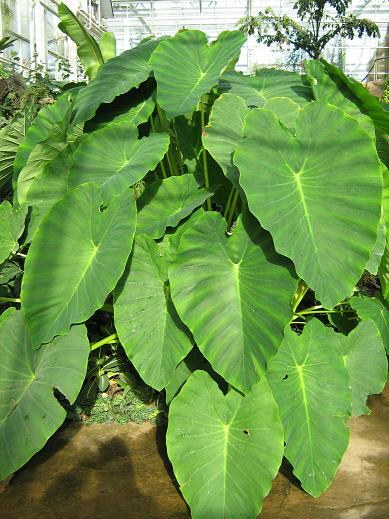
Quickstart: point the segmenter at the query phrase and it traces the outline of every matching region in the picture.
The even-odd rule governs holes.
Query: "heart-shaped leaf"
[[[12,120],[0,130],[0,187],[12,177],[15,158],[17,151],[25,135],[26,129],[26,115],[22,112],[18,112]]]
[[[157,240],[162,237],[167,227],[176,227],[180,221],[186,217],[197,207],[204,203],[206,199],[212,195],[214,191],[209,189],[200,188],[196,179],[192,174],[186,174],[181,176],[176,176],[157,181],[147,186],[141,197],[137,201],[138,212],[137,229],[137,234],[145,234]]]
[[[350,294],[365,268],[376,240],[381,211],[382,180],[379,160],[372,141],[355,120],[342,111],[325,103],[315,101],[301,109],[296,121],[296,136],[280,125],[277,117],[267,109],[253,109],[245,119],[244,138],[238,146],[233,160],[240,170],[240,183],[247,197],[249,208],[264,227],[271,232],[276,250],[292,259],[299,275],[316,293],[318,298],[325,307],[331,308]],[[362,217],[365,225],[360,224]]]
[[[357,313],[359,318],[363,320],[367,320],[371,319],[376,325],[380,332],[384,346],[389,355],[389,311],[384,301],[378,296],[376,297],[353,297],[350,301],[352,307]]]
[[[9,309],[1,315],[0,330],[0,351],[2,366],[0,373],[0,392],[2,396],[0,407],[0,481],[21,467],[37,452],[43,447],[51,435],[58,429],[65,419],[66,411],[53,394],[53,388],[58,389],[70,403],[74,402],[84,381],[89,353],[89,345],[86,328],[82,325],[72,327],[67,335],[56,339],[48,345],[44,345],[34,352],[29,339],[22,312]]]
[[[101,129],[107,125],[114,122],[116,123],[124,121],[130,123],[134,126],[138,126],[147,121],[149,117],[152,113],[155,107],[154,100],[150,97],[145,99],[141,93],[136,94],[130,93],[118,97],[110,104],[102,104],[94,117],[85,124],[85,131],[89,132]]]
[[[165,133],[154,133],[139,140],[137,127],[125,121],[108,124],[100,130],[90,133],[78,147],[74,155],[74,160],[69,175],[69,188],[88,182],[92,182],[101,186],[104,200],[109,200],[113,197],[142,179],[147,172],[154,169],[166,153],[169,145],[169,136]]]
[[[70,113],[70,94],[64,94],[52,105],[46,106],[39,111],[36,117],[27,131],[25,137],[21,143],[17,151],[13,167],[14,171],[14,176],[13,183],[15,188],[20,171],[25,167],[32,151],[37,144],[46,141],[52,135],[65,133],[68,125]]]
[[[159,391],[167,385],[178,363],[185,357],[192,347],[192,343],[187,330],[179,318],[170,297],[167,278],[167,263],[154,240],[145,236],[138,236],[135,241],[133,252],[126,271],[115,292],[114,312],[115,318],[115,326],[122,344],[129,358],[145,382]]]
[[[374,125],[370,117],[364,114],[356,104],[356,98],[350,93],[347,97],[347,92],[344,87],[340,85],[336,78],[331,76],[326,69],[322,62],[315,60],[309,60],[304,63],[304,67],[311,82],[315,99],[323,101],[338,107],[357,120],[361,126],[370,136],[375,142],[375,134]]]
[[[295,131],[296,121],[299,111],[301,107],[296,103],[290,99],[285,97],[274,97],[265,103],[264,107],[272,111],[278,117],[280,121],[283,125],[294,133]]]
[[[152,53],[160,40],[149,39],[113,58],[99,68],[95,78],[85,87],[78,94],[74,106],[74,114],[73,123],[78,124],[87,121],[93,117],[101,104],[113,102],[114,98],[131,90],[137,87],[148,78],[151,72],[151,68],[148,61]]]
[[[102,202],[100,190],[95,184],[84,184],[66,194],[50,211],[42,221],[35,235],[26,259],[21,296],[23,308],[33,347],[38,347],[42,343],[49,342],[54,336],[66,334],[72,324],[85,321],[99,308],[103,305],[107,296],[113,289],[124,270],[126,262],[131,250],[136,223],[136,210],[132,192],[128,190],[112,200],[105,209],[101,210]]]
[[[305,105],[312,100],[312,91],[308,79],[298,73],[270,68],[257,70],[255,76],[251,75],[247,75],[234,71],[225,72],[222,76],[218,86],[219,93],[229,93],[234,94],[243,98],[248,106],[262,107],[269,100],[276,97],[286,97],[301,106]]]
[[[231,384],[243,392],[248,392],[266,370],[267,363],[276,352],[282,340],[284,327],[291,319],[291,300],[298,282],[291,272],[291,264],[274,251],[270,235],[259,227],[257,223],[247,217],[237,225],[229,239],[226,235],[226,223],[219,213],[206,212],[182,236],[176,258],[168,269],[173,301],[181,318],[191,330],[199,348],[215,370]]]
[[[204,146],[221,167],[226,177],[237,187],[239,174],[238,168],[233,163],[233,155],[238,144],[243,137],[243,128],[244,120],[249,111],[244,100],[242,98],[232,94],[222,94],[215,102],[212,109],[208,124],[205,129],[202,139]]]
[[[348,371],[352,396],[352,412],[355,417],[364,414],[370,414],[370,411],[366,404],[367,397],[372,394],[378,394],[383,391],[387,378],[388,366],[386,354],[380,332],[375,323],[371,320],[364,320],[347,336],[340,334],[336,334],[339,351],[343,357],[345,365]]]
[[[261,510],[264,497],[269,493],[272,481],[276,474],[281,462],[283,451],[283,433],[277,407],[268,385],[264,377],[245,398],[233,389],[225,396],[207,373],[203,371],[196,371],[188,380],[177,397],[170,404],[167,438],[167,448],[181,492],[190,506],[193,519],[218,519],[243,517],[247,519],[255,519]]]
[[[285,337],[275,357],[270,361],[267,378],[278,405],[285,434],[285,455],[294,467],[294,474],[300,479],[303,489],[316,498],[327,489],[334,477],[348,444],[349,430],[346,424],[351,410],[351,397],[348,374],[341,355],[336,351],[337,333],[323,325],[320,321],[313,319],[305,325],[303,333],[299,336],[288,327],[285,331]]]
[[[157,102],[166,112],[168,119],[191,112],[195,109],[202,95],[208,92],[212,87],[216,85],[222,72],[226,69],[231,60],[239,56],[240,49],[246,39],[241,31],[226,31],[221,33],[217,39],[209,46],[204,32],[196,30],[184,30],[179,32],[173,37],[161,42],[152,55],[150,61],[157,83]]]
[[[5,199],[0,205],[0,264],[7,259],[11,252],[18,248],[18,240],[23,232],[26,215],[26,209],[20,209],[14,210],[11,204]]]

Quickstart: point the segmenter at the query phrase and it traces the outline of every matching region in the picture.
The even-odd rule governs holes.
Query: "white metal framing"
[[[59,75],[57,59],[55,61],[55,69],[50,67],[52,58],[64,58],[69,61],[71,68],[71,79],[77,80],[77,56],[75,44],[59,30],[55,30],[55,36],[51,43],[57,43],[55,50],[48,48],[47,17],[52,16],[55,27],[58,23],[57,8],[61,0],[15,0],[12,24],[12,30],[4,31],[3,22],[0,11],[0,37],[8,33],[17,40],[11,49],[3,53],[0,59],[5,62],[10,62],[10,50],[17,54],[19,58],[20,68],[26,71],[40,64],[44,69],[46,68],[59,79]],[[98,39],[106,28],[106,24],[100,13],[100,4],[99,0],[93,0],[97,7],[97,11],[93,6],[91,0],[66,0],[65,2],[77,15],[89,32]],[[29,10],[29,27],[27,32],[23,32],[21,20],[23,10]],[[29,45],[29,55],[27,59],[24,55],[22,49],[23,44]],[[59,46],[63,47],[63,52],[58,51]]]
[[[212,41],[221,31],[235,28],[239,19],[249,14],[254,14],[271,6],[275,12],[295,16],[293,8],[294,0],[144,0],[140,1],[122,0],[113,0],[114,18],[107,20],[108,28],[116,33],[118,44],[118,50],[122,51],[133,46],[146,36],[152,34],[159,36],[165,34],[171,35],[183,27],[203,29]],[[342,55],[345,72],[361,80],[365,76],[375,58],[389,54],[388,40],[389,12],[389,0],[353,0],[351,11],[358,16],[369,18],[377,23],[381,32],[381,40],[366,37],[352,40],[335,42],[326,49],[327,59],[334,54]],[[275,45],[269,48],[256,42],[252,36],[243,48],[238,66],[243,71],[251,71],[259,66],[283,65],[287,52]],[[383,76],[388,70],[384,68],[387,60],[381,63],[375,70],[376,76]]]

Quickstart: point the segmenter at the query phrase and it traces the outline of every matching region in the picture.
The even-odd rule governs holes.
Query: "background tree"
[[[375,37],[379,37],[379,29],[375,23],[365,18],[358,18],[354,15],[346,12],[352,0],[301,0],[295,2],[293,7],[297,12],[300,22],[286,15],[276,15],[272,8],[267,8],[256,16],[249,16],[240,20],[240,29],[246,34],[251,35],[257,33],[257,42],[264,42],[268,47],[273,43],[289,44],[306,52],[312,59],[319,59],[327,43],[337,36],[352,39],[356,36],[360,38],[364,34]],[[333,8],[337,14],[332,15],[328,8]]]

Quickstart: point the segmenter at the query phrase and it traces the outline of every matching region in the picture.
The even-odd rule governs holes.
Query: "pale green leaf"
[[[184,174],[186,175],[170,177],[166,179],[157,181],[147,186],[141,197],[137,201],[138,212],[137,229],[137,233],[147,235],[155,239],[161,238],[167,227],[176,227],[180,221],[189,215],[196,208],[203,204],[208,197],[212,196],[215,191],[208,189],[200,188],[196,179],[193,175],[189,174]]]
[[[112,58],[116,57],[116,38],[114,32],[103,32],[100,38],[99,42],[99,46],[104,62],[105,62]]]
[[[68,111],[70,94],[63,94],[54,104],[43,107],[38,113],[36,117],[27,131],[25,137],[18,148],[13,166],[14,172],[14,186],[16,185],[17,177],[28,161],[29,156],[35,145],[46,140],[55,132],[66,127],[68,122]]]
[[[307,104],[312,98],[312,93],[310,85],[306,77],[294,72],[270,68],[257,70],[255,75],[245,75],[235,71],[225,72],[222,76],[218,86],[219,93],[229,93],[234,94],[243,98],[248,106],[253,106],[258,107],[262,106],[268,101],[276,97],[286,97],[301,106]]]
[[[365,268],[368,272],[374,275],[377,275],[378,271],[385,248],[386,242],[386,235],[387,231],[384,216],[384,214],[382,213],[378,231],[377,239],[371,254],[368,262]]]
[[[341,334],[337,334],[339,352],[342,354],[349,376],[352,398],[352,411],[354,416],[358,416],[364,414],[370,414],[370,411],[366,404],[367,397],[372,394],[378,394],[382,392],[387,379],[388,363],[380,332],[375,323],[371,320],[363,320],[359,325],[346,336]]]
[[[236,186],[238,186],[239,173],[238,169],[233,163],[233,155],[238,144],[241,140],[243,136],[243,130],[244,118],[249,112],[245,102],[242,98],[232,94],[223,94],[214,103],[210,116],[208,124],[205,129],[202,139],[204,146],[221,167],[226,177]]]
[[[139,140],[137,128],[126,121],[112,123],[88,135],[78,147],[74,155],[74,162],[69,174],[69,187],[71,188],[86,182],[93,182],[102,187],[104,200],[108,200],[142,179],[148,171],[154,170],[167,151],[169,144],[169,137],[167,133],[152,134]]]
[[[240,183],[247,197],[249,208],[264,228],[271,232],[276,250],[292,259],[299,275],[316,292],[316,296],[326,308],[332,308],[351,292],[359,279],[368,261],[377,238],[381,209],[382,183],[380,165],[373,142],[355,120],[342,111],[326,103],[315,101],[301,109],[297,118],[295,136],[280,124],[278,118],[269,110],[261,108],[253,109],[245,119],[244,136],[235,153],[234,160],[240,171]]]
[[[215,519],[236,518],[255,519],[261,510],[264,497],[269,493],[271,485],[281,463],[283,451],[283,433],[277,407],[265,378],[256,385],[247,396],[243,397],[233,389],[225,396],[207,373],[203,371],[196,371],[189,379],[179,394],[170,405],[167,438],[167,449],[181,492],[191,508],[192,519]]]
[[[188,331],[179,318],[170,297],[167,273],[167,263],[158,246],[152,239],[145,236],[136,236],[133,252],[126,271],[115,292],[114,308],[115,326],[122,344],[129,358],[145,382],[159,391],[167,385],[178,363],[185,357],[192,347],[192,343]]]
[[[258,223],[245,217],[234,230],[231,237],[226,237],[226,222],[219,213],[206,212],[182,235],[177,254],[169,269],[169,276],[173,301],[181,318],[193,333],[196,343],[215,371],[222,375],[228,382],[243,392],[248,392],[266,370],[267,363],[276,352],[282,340],[284,327],[290,321],[292,314],[290,303],[298,282],[291,272],[291,266],[288,260],[275,253],[270,235],[259,227]]]
[[[357,311],[358,317],[362,320],[366,320],[371,319],[376,325],[380,332],[384,346],[389,355],[389,311],[384,301],[382,301],[379,295],[376,297],[365,297],[361,296],[357,297],[353,297],[350,299],[350,303],[353,309]]]
[[[72,327],[67,335],[59,338],[35,351],[32,347],[29,339],[22,312],[10,309],[1,316],[0,329],[0,351],[2,366],[0,373],[0,394],[2,395],[0,407],[0,480],[4,479],[22,466],[37,452],[42,448],[53,433],[58,429],[65,419],[66,411],[53,394],[53,388],[58,389],[70,403],[74,402],[85,378],[89,349],[89,345],[86,328],[82,325]]]
[[[158,86],[157,93],[158,104],[165,110],[169,119],[191,112],[195,109],[202,95],[208,92],[218,81],[221,74],[226,68],[232,59],[239,55],[240,49],[246,39],[241,31],[226,31],[221,33],[213,43],[209,46],[205,33],[197,30],[182,30],[173,37],[161,42],[154,52],[150,60]]]
[[[64,3],[60,3],[58,7],[58,15],[61,21],[58,25],[59,29],[67,35],[73,40],[77,47],[77,54],[89,78],[93,80],[100,65],[104,64],[104,60],[99,46],[93,37],[75,15]]]
[[[285,455],[294,468],[293,473],[300,479],[303,489],[316,498],[329,487],[338,468],[348,444],[349,437],[348,418],[351,413],[351,393],[349,387],[349,377],[341,355],[336,351],[337,335],[331,328],[326,328],[319,320],[313,319],[305,325],[303,333],[299,336],[288,327],[285,331],[285,337],[276,355],[270,362],[267,377],[279,409],[285,434]]]
[[[141,43],[137,46],[124,52],[118,56],[111,59],[100,68],[94,80],[81,90],[77,96],[74,106],[74,124],[78,124],[86,121],[92,118],[95,114],[99,106],[104,103],[111,103],[115,97],[125,93],[138,86],[148,78],[151,72],[151,68],[148,61],[153,51],[158,44],[160,40],[151,39]]]
[[[26,216],[26,209],[19,209],[15,210],[9,202],[6,200],[0,204],[0,263],[6,260],[13,251],[18,249],[18,240],[22,234],[24,229],[24,224]]]
[[[314,94],[315,99],[323,101],[338,107],[357,120],[361,126],[370,136],[375,141],[375,134],[374,125],[370,117],[364,114],[356,104],[356,99],[350,93],[348,97],[344,87],[340,85],[337,77],[329,74],[323,63],[317,60],[310,60],[305,62],[304,66],[312,85],[312,89]],[[332,68],[337,69],[337,67]]]
[[[265,103],[264,107],[276,114],[280,121],[283,125],[294,133],[296,125],[296,121],[299,111],[301,107],[295,102],[288,98],[284,97],[274,97]]]
[[[25,262],[25,273],[23,279],[21,296],[23,308],[33,347],[37,347],[42,343],[49,342],[54,336],[66,334],[72,324],[85,321],[99,308],[103,305],[108,294],[112,291],[123,272],[131,249],[136,223],[136,208],[132,193],[129,189],[112,200],[107,207],[101,210],[102,200],[99,188],[93,184],[85,184],[66,194],[50,211],[42,221],[35,234]]]
[[[26,129],[26,119],[24,113],[18,113],[5,127],[0,130],[0,187],[13,175],[13,166],[18,148],[25,135]]]

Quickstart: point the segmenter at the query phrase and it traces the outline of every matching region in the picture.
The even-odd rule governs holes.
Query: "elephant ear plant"
[[[169,38],[149,39],[100,65],[88,85],[64,93],[55,104],[40,111],[17,150],[13,170],[13,200],[1,203],[1,302],[7,310],[0,315],[0,477],[5,478],[40,450],[66,416],[56,397],[59,393],[73,403],[85,378],[89,351],[119,341],[144,382],[164,394],[169,407],[167,449],[178,483],[195,519],[256,518],[285,455],[304,489],[316,498],[330,486],[349,442],[349,417],[368,413],[367,395],[381,392],[386,381],[389,310],[378,280],[387,287],[388,110],[362,88],[324,61],[307,63],[304,75],[266,68],[249,77],[232,70],[245,39],[240,31],[224,32],[211,45],[201,31],[184,30]],[[96,315],[104,321],[108,336],[96,338],[92,324]],[[6,275],[13,264],[19,277]]]

